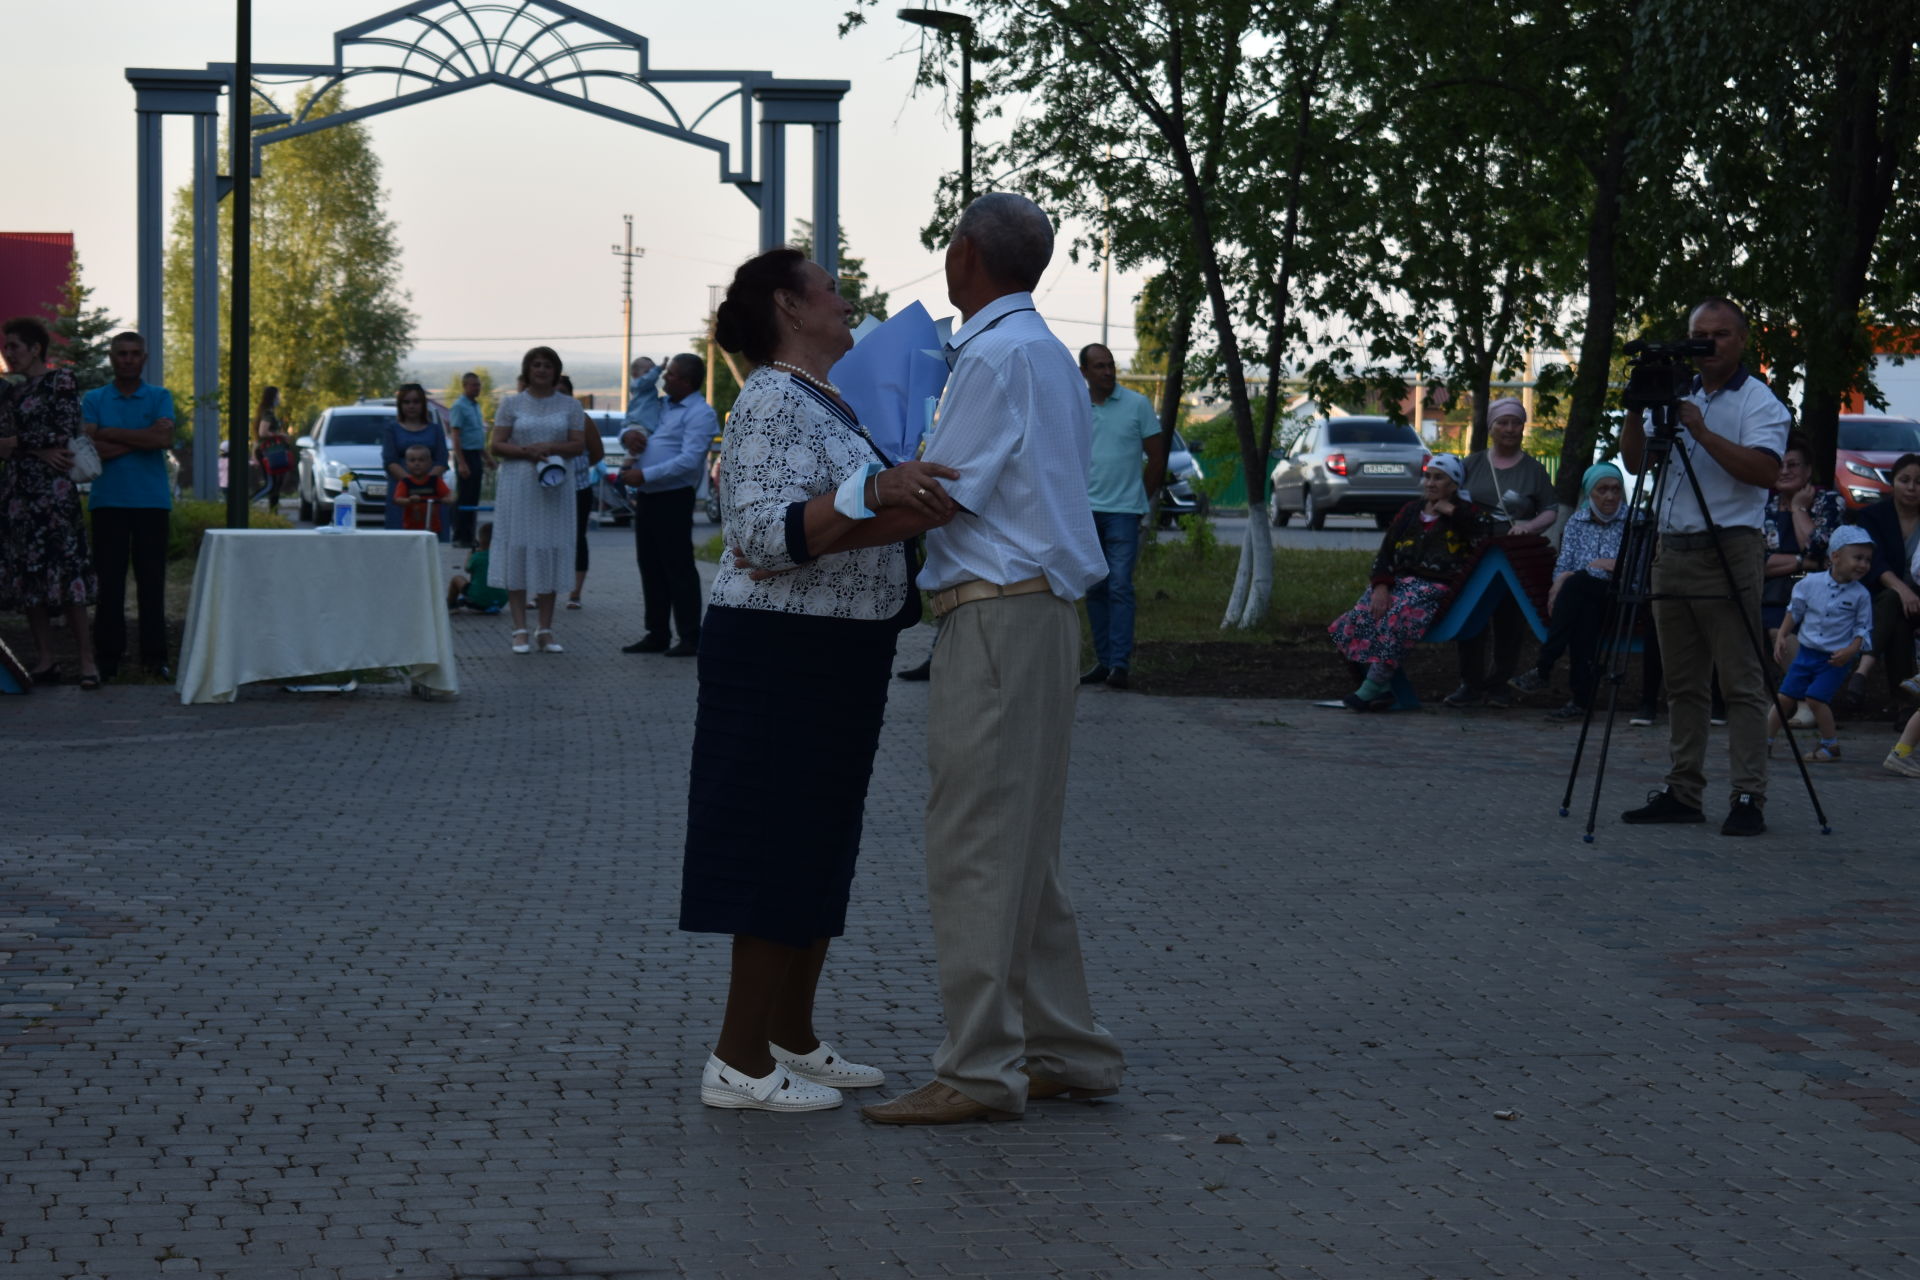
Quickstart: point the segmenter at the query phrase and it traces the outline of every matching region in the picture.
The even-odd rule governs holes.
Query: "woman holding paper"
[[[950,518],[954,508],[938,482],[953,470],[915,461],[894,464],[874,443],[827,373],[851,345],[848,304],[827,272],[793,249],[776,249],[740,267],[717,314],[716,338],[755,364],[727,421],[722,515],[734,549],[715,580],[703,626],[680,921],[682,930],[732,935],[731,983],[718,1041],[703,1070],[701,1100],[716,1107],[808,1112],[840,1105],[840,1089],[879,1086],[881,1071],[846,1061],[813,1028],[814,995],[831,938],[842,934],[897,633],[920,616],[909,538]]]

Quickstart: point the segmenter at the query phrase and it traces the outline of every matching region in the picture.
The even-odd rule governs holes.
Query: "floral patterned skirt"
[[[1397,669],[1406,650],[1418,642],[1443,612],[1452,592],[1449,584],[1412,577],[1400,577],[1393,582],[1391,603],[1385,614],[1376,619],[1369,606],[1372,587],[1363,588],[1355,607],[1339,617],[1327,628],[1338,650],[1350,661],[1368,665],[1372,678],[1389,677]]]
[[[96,576],[88,549],[79,492],[68,476],[55,472],[37,457],[17,454],[0,477],[0,610],[17,612],[35,606],[57,610],[95,603]]]

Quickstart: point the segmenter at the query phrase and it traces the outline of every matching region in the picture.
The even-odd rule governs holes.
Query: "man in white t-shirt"
[[[1650,794],[1647,805],[1621,814],[1626,823],[1693,823],[1702,821],[1712,679],[1717,668],[1726,705],[1732,797],[1723,835],[1761,835],[1767,783],[1766,725],[1772,697],[1757,644],[1765,554],[1762,526],[1767,496],[1777,478],[1792,416],[1776,394],[1742,365],[1748,334],[1747,318],[1733,302],[1709,297],[1690,313],[1690,337],[1714,342],[1714,354],[1699,357],[1692,393],[1677,407],[1681,433],[1674,446],[1657,512],[1660,537],[1651,579],[1652,609],[1669,690],[1671,765],[1664,789]],[[1638,474],[1647,460],[1643,413],[1630,411],[1621,434],[1621,455],[1629,470]],[[1688,474],[1697,479],[1704,512]]]
[[[934,1058],[935,1080],[862,1113],[878,1123],[925,1125],[1016,1116],[1035,1098],[1099,1096],[1117,1091],[1125,1067],[1121,1052],[1093,1016],[1059,851],[1081,634],[1075,602],[1107,573],[1088,498],[1092,411],[1073,357],[1039,317],[1032,293],[1052,255],[1053,229],[1045,214],[1024,196],[993,192],[970,203],[956,226],[945,262],[949,294],[964,319],[946,351],[952,372],[924,461],[953,468],[945,490],[961,510],[948,524],[929,530],[920,581],[942,623],[933,656],[928,715],[927,877],[946,1035]]]

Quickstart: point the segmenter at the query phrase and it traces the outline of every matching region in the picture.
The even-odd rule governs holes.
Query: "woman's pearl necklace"
[[[786,370],[813,385],[837,397],[841,394],[839,388],[829,381],[821,378],[796,365],[778,359],[767,362],[772,366]]]

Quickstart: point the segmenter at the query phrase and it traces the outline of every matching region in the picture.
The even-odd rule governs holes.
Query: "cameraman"
[[[1701,823],[1711,681],[1717,668],[1727,707],[1732,803],[1721,834],[1751,837],[1764,831],[1763,809],[1767,784],[1766,725],[1771,696],[1755,637],[1760,634],[1764,552],[1762,524],[1767,496],[1778,476],[1791,420],[1787,407],[1741,364],[1750,329],[1742,310],[1724,298],[1707,298],[1690,313],[1690,338],[1713,342],[1713,354],[1697,357],[1691,393],[1678,404],[1679,435],[1667,474],[1658,514],[1659,544],[1652,570],[1652,614],[1666,671],[1671,715],[1671,767],[1663,790],[1651,793],[1647,805],[1621,814],[1626,823]],[[1643,412],[1636,408],[1626,418],[1620,441],[1622,458],[1630,472],[1643,471],[1647,453]],[[1721,552],[1731,570],[1737,605],[1731,597]],[[1703,511],[1687,473],[1694,475],[1707,509]]]

